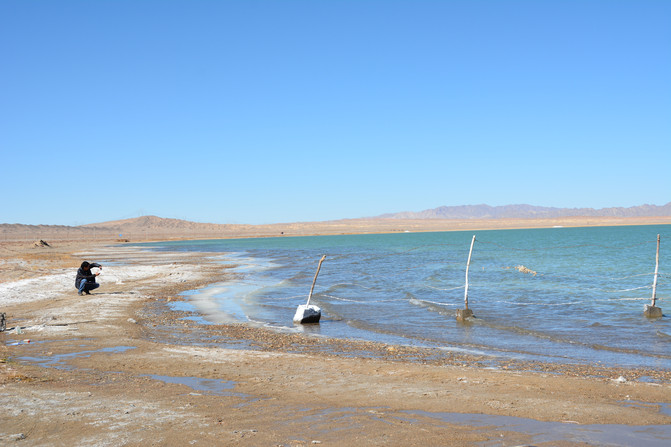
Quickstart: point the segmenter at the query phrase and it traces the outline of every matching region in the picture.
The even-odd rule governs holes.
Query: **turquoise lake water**
[[[671,225],[645,226],[380,234],[166,242],[142,245],[155,250],[204,252],[226,264],[237,264],[238,279],[188,293],[188,309],[199,313],[204,321],[215,323],[238,321],[329,336],[417,346],[525,360],[662,368],[671,369],[671,267]],[[291,322],[297,306],[306,302],[321,255],[326,255],[310,302],[322,308],[320,325],[296,326]],[[665,311],[665,317],[653,320],[643,316],[644,304],[650,304],[655,267],[656,237],[661,234],[660,266],[657,287],[657,305]],[[468,301],[477,318],[466,324],[455,321],[455,309],[463,308],[466,265],[472,236],[476,236],[469,273]]]

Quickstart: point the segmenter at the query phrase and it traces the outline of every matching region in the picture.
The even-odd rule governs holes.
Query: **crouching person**
[[[102,265],[97,263],[91,263],[84,261],[81,265],[77,272],[75,286],[78,290],[78,295],[90,294],[90,290],[96,289],[100,286],[95,279],[101,272],[93,273],[91,272],[91,268],[98,268],[102,269]]]

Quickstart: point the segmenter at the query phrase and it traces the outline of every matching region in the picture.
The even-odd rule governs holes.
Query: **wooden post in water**
[[[470,247],[469,254],[467,262],[465,277],[465,309],[468,309],[468,295],[469,279],[468,277],[470,265],[472,254],[474,244],[476,236],[474,234]]]
[[[326,257],[326,255],[323,255],[319,262],[318,267],[318,268],[314,277],[310,292],[308,298],[306,305],[309,305],[313,292],[318,275],[319,274],[322,263]]]
[[[659,260],[660,240],[660,236],[658,233],[657,238],[656,263],[654,277],[653,281],[652,296],[652,301],[650,305],[645,305],[644,312],[644,316],[651,318],[659,318],[663,316],[662,309],[656,306],[656,292],[658,276]]]
[[[660,235],[658,233],[657,237],[656,260],[656,264],[653,283],[652,296],[652,306],[655,306],[656,302],[656,290],[658,278],[659,260],[660,239]]]
[[[465,277],[465,309],[458,309],[456,317],[457,321],[465,321],[466,319],[474,316],[472,310],[469,309],[468,304],[468,291],[469,283],[468,276],[470,265],[473,248],[476,237],[474,234],[472,240],[470,247],[467,263]]]

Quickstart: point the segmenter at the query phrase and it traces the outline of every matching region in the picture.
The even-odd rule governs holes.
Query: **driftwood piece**
[[[513,267],[517,270],[522,273],[528,274],[532,274],[534,276],[538,275],[537,274],[537,272],[526,267],[522,265],[518,265],[518,266]]]

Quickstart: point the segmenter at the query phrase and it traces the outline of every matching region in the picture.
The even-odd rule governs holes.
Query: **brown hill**
[[[168,231],[198,230],[199,231],[217,231],[230,226],[225,224],[201,223],[171,218],[164,218],[151,215],[134,218],[83,225],[82,228],[92,228],[107,229],[124,232],[137,231],[151,231],[155,230]]]

